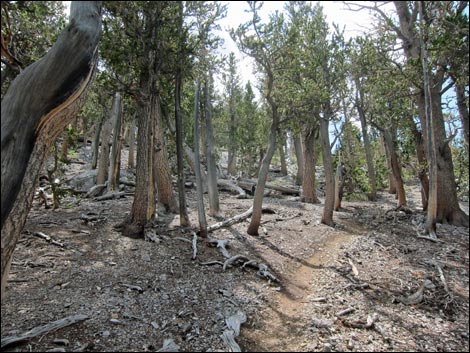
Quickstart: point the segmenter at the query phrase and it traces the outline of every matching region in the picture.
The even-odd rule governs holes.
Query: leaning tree
[[[12,83],[2,100],[1,115],[1,293],[3,297],[13,252],[31,206],[39,174],[46,157],[50,145],[72,120],[83,104],[95,70],[98,54],[98,48],[101,32],[101,1],[85,1],[72,3],[69,24],[59,36],[56,43],[44,57],[27,67]]]

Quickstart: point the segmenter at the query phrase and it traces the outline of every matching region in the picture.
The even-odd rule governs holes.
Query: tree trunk
[[[264,195],[264,191],[267,178],[269,170],[269,166],[275,151],[276,138],[279,118],[277,116],[277,108],[274,114],[273,111],[273,121],[271,126],[268,145],[266,153],[261,163],[258,175],[258,181],[255,192],[253,204],[253,212],[250,224],[246,232],[251,235],[259,235],[258,230],[260,225],[262,212],[262,206]]]
[[[304,172],[302,180],[302,194],[301,198],[302,202],[309,203],[320,203],[320,202],[316,194],[316,184],[315,180],[316,164],[316,158],[315,145],[318,138],[318,131],[316,127],[307,127],[302,131],[303,161],[303,172]]]
[[[209,199],[209,215],[216,218],[221,218],[222,216],[220,209],[217,182],[217,175],[214,146],[214,141],[212,121],[212,111],[209,86],[210,84],[210,74],[209,74],[205,84],[204,95],[205,93],[205,107],[206,145],[207,166],[208,172],[207,176]]]
[[[135,151],[136,131],[136,120],[135,116],[132,120],[129,132],[130,136],[129,141],[129,148],[128,167],[129,169],[133,169],[136,167],[135,162]]]
[[[158,93],[156,93],[156,105],[155,110],[156,116],[155,145],[157,148],[155,155],[154,176],[156,180],[156,187],[158,198],[158,202],[165,207],[166,210],[174,213],[178,212],[178,207],[173,189],[170,166],[168,159],[168,152],[167,152],[165,139],[160,97]]]
[[[467,154],[467,159],[470,157],[469,152],[469,113],[468,98],[465,93],[465,85],[460,83],[456,83],[455,88],[456,92],[457,104],[459,112],[460,119],[462,124],[464,140]]]
[[[329,123],[328,118],[324,118],[320,118],[320,128],[322,147],[322,152],[324,169],[325,179],[325,202],[324,209],[321,222],[329,226],[333,226],[333,211],[334,209],[335,195],[334,176],[333,167],[329,137]],[[325,114],[326,117],[330,117],[330,114]]]
[[[110,149],[109,142],[112,130],[113,119],[113,111],[114,110],[110,109],[110,115],[107,119],[102,130],[101,139],[101,146],[98,167],[98,171],[96,185],[103,184],[108,178],[109,166],[108,168],[109,162],[109,155]]]
[[[399,162],[396,150],[396,144],[392,136],[389,131],[383,130],[382,133],[387,150],[390,157],[390,164],[396,184],[397,193],[398,199],[398,207],[406,205],[406,195],[405,193],[403,179],[402,179],[400,162]]]
[[[285,142],[284,144],[285,139],[281,139],[282,143],[279,144],[279,149],[281,168],[281,175],[286,176],[288,173],[286,158],[285,147]]]
[[[334,210],[338,212],[341,207],[341,203],[343,194],[343,176],[344,170],[343,165],[341,161],[339,161],[337,167],[335,177],[335,195]]]
[[[113,141],[112,141],[110,162],[108,176],[108,191],[112,192],[117,190],[119,187],[119,172],[121,151],[121,147],[122,143],[120,138],[122,117],[122,110],[121,97],[119,93],[120,92],[116,92],[113,98],[112,114],[111,121],[114,119]]]
[[[33,199],[37,178],[51,144],[76,115],[84,102],[97,60],[97,49],[101,32],[101,2],[74,2],[71,6],[70,24],[60,35],[51,50],[40,60],[27,67],[12,83],[2,101],[1,108],[1,263],[1,293],[3,297],[9,269],[13,252],[22,230]]]
[[[415,124],[411,115],[407,118],[409,119],[412,132],[414,138],[416,154],[418,162],[418,176],[421,185],[420,189],[421,195],[423,212],[427,210],[428,203],[429,187],[429,180],[427,174],[427,161],[426,157],[424,140],[422,132],[419,131]]]
[[[358,114],[360,119],[362,135],[363,138],[366,157],[367,166],[368,174],[369,184],[371,191],[368,196],[370,201],[375,201],[376,199],[377,193],[376,178],[374,165],[371,150],[369,138],[367,130],[366,120],[364,112],[359,103],[357,106]]]
[[[436,222],[441,223],[450,223],[457,226],[469,227],[469,216],[463,211],[460,208],[457,196],[454,169],[451,151],[446,134],[443,115],[442,115],[440,86],[433,85],[430,89],[431,93],[432,125],[433,146],[436,160],[432,165],[435,169],[437,179],[435,185],[436,189],[436,194],[431,195],[431,190],[430,194],[428,207],[433,203],[433,207],[437,207],[436,214]]]
[[[389,150],[385,142],[384,134],[382,133],[381,135],[382,145],[385,152],[388,174],[389,184],[389,188],[388,193],[391,194],[397,194],[397,187],[395,178],[393,173],[392,168]]]
[[[228,174],[233,176],[236,175],[237,156],[236,155],[236,131],[234,106],[233,101],[233,97],[230,97],[229,113],[230,117],[229,145],[228,156],[227,170]]]
[[[143,112],[139,116],[138,125],[137,148],[136,181],[135,193],[130,216],[130,223],[136,225],[138,234],[142,232],[145,225],[153,219],[155,210],[155,191],[153,181],[153,156],[154,152],[153,135],[155,130],[156,100],[156,93],[151,94]]]
[[[423,79],[424,85],[420,88],[424,93],[424,97],[417,94],[417,102],[422,128],[426,133],[423,138],[427,147],[429,174],[429,188],[427,229],[429,233],[435,236],[436,222],[451,223],[455,225],[469,226],[469,217],[460,208],[457,197],[454,172],[451,153],[446,136],[441,104],[441,89],[446,75],[442,66],[436,66],[429,71],[426,55],[424,36],[422,30],[426,25],[419,24],[420,32],[416,32],[417,25],[415,21],[418,17],[409,16],[408,2],[394,1],[400,23],[401,38],[404,43],[404,50],[409,66],[413,66],[412,61],[421,60],[422,68],[420,74]],[[422,22],[424,10],[421,2],[418,2],[420,17]]]
[[[92,160],[90,168],[92,169],[96,169],[98,161],[99,147],[100,137],[103,124],[101,119],[100,121],[96,123],[96,127],[94,136],[92,144]]]
[[[179,8],[178,27],[178,58],[175,76],[175,113],[176,135],[177,166],[178,176],[178,187],[179,205],[180,225],[183,227],[190,227],[190,222],[188,214],[185,193],[184,163],[183,156],[183,129],[181,109],[181,89],[182,81],[183,59],[183,54],[182,52],[184,44],[183,31],[183,2],[178,3]]]
[[[297,164],[296,185],[302,185],[303,181],[303,176],[304,170],[303,169],[304,158],[302,148],[301,138],[299,136],[295,136],[294,141],[294,145]]]
[[[200,83],[198,78],[196,86],[195,98],[194,113],[194,141],[195,161],[196,159],[195,167],[196,175],[197,195],[198,195],[197,199],[198,215],[200,232],[199,233],[201,237],[206,238],[207,236],[207,222],[205,214],[203,193],[201,173],[200,163],[199,148],[199,121],[198,117],[199,103],[199,99]]]

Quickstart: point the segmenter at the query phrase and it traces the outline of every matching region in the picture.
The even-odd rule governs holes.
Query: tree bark
[[[468,159],[470,157],[469,152],[469,140],[470,136],[469,127],[469,113],[468,98],[465,93],[465,85],[460,83],[456,83],[455,88],[456,93],[457,103],[460,119],[462,124],[464,140]]]
[[[129,148],[128,167],[129,169],[133,169],[136,167],[135,162],[135,152],[136,132],[136,120],[135,116],[132,120],[129,132],[130,136],[129,141]]]
[[[214,139],[212,121],[212,111],[209,86],[210,86],[211,75],[208,74],[204,89],[205,97],[205,107],[206,145],[207,166],[208,172],[207,176],[209,200],[209,215],[216,218],[221,218],[222,216],[220,209],[217,182],[217,175],[214,145]]]
[[[267,150],[265,155],[262,160],[258,175],[258,181],[255,192],[253,204],[253,212],[250,224],[246,232],[250,235],[259,235],[258,231],[260,225],[262,213],[262,206],[264,195],[264,191],[267,178],[269,170],[269,166],[275,151],[276,138],[279,121],[277,110],[277,107],[273,112],[273,121],[271,125],[269,137]]]
[[[294,139],[294,145],[297,164],[296,185],[302,185],[303,179],[304,167],[303,169],[304,159],[302,148],[302,144],[301,139],[300,137],[296,135]]]
[[[338,212],[341,207],[341,203],[343,194],[343,176],[344,170],[343,165],[341,161],[339,161],[337,167],[335,177],[335,195],[334,210]]]
[[[361,125],[361,129],[364,145],[366,157],[367,166],[369,183],[371,190],[368,195],[369,201],[375,201],[377,196],[377,191],[375,170],[372,156],[369,138],[367,130],[366,119],[364,111],[362,107],[362,101],[363,101],[361,88],[359,87],[360,83],[357,83],[357,89],[359,92],[360,98],[360,102],[356,105]]]
[[[99,147],[100,137],[103,124],[101,119],[100,121],[96,123],[96,127],[94,136],[92,144],[92,160],[90,168],[92,169],[96,169],[98,161]]]
[[[156,98],[155,102],[156,104],[155,111],[156,115],[155,145],[158,149],[154,151],[155,155],[154,176],[156,180],[156,187],[158,202],[165,207],[166,210],[174,213],[178,212],[178,207],[173,189],[170,166],[168,159],[168,154],[165,141],[163,121],[160,98],[159,93],[156,93]]]
[[[119,186],[119,172],[121,152],[121,147],[122,143],[121,138],[122,108],[120,92],[116,92],[113,98],[112,115],[112,119],[109,120],[115,119],[114,120],[113,139],[111,149],[110,163],[109,167],[108,178],[108,191],[112,192],[117,190]]]
[[[97,60],[97,51],[101,30],[101,2],[73,2],[71,8],[70,23],[60,35],[56,43],[45,56],[25,69],[13,82],[5,95],[1,105],[1,264],[1,293],[3,297],[12,255],[24,224],[33,199],[37,178],[51,144],[76,115],[84,102]]]
[[[281,175],[286,176],[288,173],[286,158],[285,147],[285,142],[284,144],[285,139],[284,139],[280,141],[282,141],[283,142],[279,144],[279,149],[281,168]]]
[[[396,144],[394,140],[389,131],[382,130],[384,140],[388,153],[390,157],[390,164],[396,184],[396,187],[398,199],[398,207],[402,206],[406,206],[406,195],[405,193],[403,179],[402,179],[400,162],[399,162],[396,150]]]
[[[101,146],[98,167],[98,171],[96,185],[103,184],[108,178],[109,166],[108,168],[109,162],[109,155],[110,149],[109,142],[112,130],[113,117],[112,109],[110,109],[110,115],[104,124],[103,130],[101,136]]]
[[[197,195],[198,195],[197,202],[198,212],[199,226],[200,230],[199,233],[201,237],[206,238],[207,236],[207,222],[205,214],[203,192],[201,173],[199,150],[199,123],[198,119],[199,101],[200,82],[198,78],[196,86],[195,98],[194,113],[194,141],[195,161],[196,159],[195,168],[196,173]]]
[[[303,160],[303,173],[302,184],[302,194],[301,198],[302,202],[315,204],[320,202],[316,194],[316,182],[315,178],[316,168],[316,156],[315,145],[318,138],[318,131],[317,127],[305,127],[302,132]]]
[[[181,109],[181,89],[182,81],[183,59],[183,48],[184,44],[183,31],[183,3],[179,1],[178,5],[179,9],[178,26],[178,55],[175,76],[175,113],[176,135],[177,168],[178,176],[178,189],[179,205],[180,225],[183,227],[190,227],[190,222],[187,209],[187,204],[185,194],[184,162],[183,157],[183,129]]]
[[[155,192],[153,180],[153,155],[154,151],[153,138],[155,123],[156,94],[152,94],[149,98],[149,102],[146,104],[143,112],[139,114],[137,144],[136,184],[135,193],[130,216],[130,223],[136,225],[139,233],[143,231],[144,226],[153,219],[155,208]]]
[[[229,144],[228,157],[227,170],[228,174],[234,176],[236,173],[237,158],[236,151],[236,133],[235,116],[234,97],[231,96],[229,106],[230,123],[229,140]],[[230,94],[233,95],[233,92]]]
[[[334,209],[335,195],[334,176],[333,167],[329,137],[329,121],[327,120],[330,114],[325,114],[326,118],[320,118],[320,130],[322,146],[322,152],[324,169],[325,177],[325,202],[324,209],[321,222],[329,226],[334,226],[333,217],[333,211]]]
[[[389,188],[388,193],[391,194],[397,194],[397,189],[396,182],[392,169],[390,156],[389,149],[386,144],[385,141],[384,135],[382,132],[381,136],[381,140],[382,144],[385,154],[387,165],[389,184]]]
[[[460,208],[458,203],[452,158],[445,131],[441,103],[441,89],[445,78],[444,65],[435,66],[432,70],[428,69],[423,32],[417,33],[416,28],[423,28],[423,26],[417,26],[416,17],[410,16],[408,2],[394,1],[400,24],[399,35],[404,44],[404,52],[410,66],[410,61],[421,60],[422,70],[418,73],[423,79],[424,85],[418,88],[424,92],[424,96],[417,94],[417,102],[422,128],[427,133],[423,137],[427,148],[429,172],[429,186],[427,230],[435,236],[435,224],[439,222],[465,226],[469,226],[469,217]],[[423,19],[424,10],[420,1],[414,5],[420,7],[420,19]]]

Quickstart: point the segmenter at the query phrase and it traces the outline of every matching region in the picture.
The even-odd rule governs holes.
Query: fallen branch
[[[221,228],[228,227],[241,222],[251,216],[253,212],[253,207],[252,207],[243,213],[215,224],[208,227],[207,231],[212,232]],[[268,207],[264,206],[262,208],[262,212],[265,213],[269,213],[274,214],[275,212],[274,210]]]
[[[215,244],[225,258],[231,258],[231,256],[227,249],[228,245],[229,247],[230,241],[227,239],[220,240],[218,239],[212,238],[207,241],[208,244],[213,245]]]
[[[240,199],[246,199],[247,195],[244,189],[230,181],[231,180],[218,179],[216,184],[222,188],[220,189],[237,192],[238,194],[237,198]]]
[[[40,326],[36,327],[26,332],[16,336],[9,336],[1,339],[1,348],[17,343],[27,341],[36,337],[45,335],[52,331],[56,331],[62,328],[88,319],[89,317],[87,315],[79,314],[78,315],[74,315]]]
[[[52,244],[63,248],[65,245],[58,241],[54,240],[49,236],[44,233],[40,232],[34,232],[33,235],[43,239]]]
[[[351,267],[353,273],[356,278],[358,275],[359,274],[357,269],[353,262],[352,263],[351,259],[348,258],[348,261]]]
[[[228,266],[235,262],[239,260],[244,260],[249,261],[249,260],[246,256],[242,255],[236,255],[230,258],[225,261],[223,267],[223,271],[225,271]]]
[[[229,330],[225,330],[221,336],[220,336],[224,342],[229,348],[233,352],[241,352],[241,347],[235,342],[235,337],[239,336],[240,332],[240,325],[246,322],[246,315],[243,311],[239,311],[235,314],[226,319],[226,323]]]
[[[141,293],[143,293],[144,290],[139,286],[131,285],[123,283],[120,283],[121,286],[128,288],[132,290],[135,290]]]
[[[121,196],[125,196],[126,194],[126,192],[116,192],[114,193],[110,193],[103,196],[97,197],[94,198],[95,201],[101,201],[108,200],[112,199],[121,198]]]
[[[202,265],[207,266],[215,265],[219,265],[223,266],[224,264],[223,262],[219,261],[210,261],[206,262],[200,264]]]
[[[355,311],[355,309],[353,308],[348,308],[346,309],[341,311],[337,313],[336,314],[337,317],[344,316],[351,313]]]

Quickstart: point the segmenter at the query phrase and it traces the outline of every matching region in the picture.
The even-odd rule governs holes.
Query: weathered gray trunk
[[[227,170],[228,174],[234,176],[236,173],[237,158],[236,151],[236,135],[235,116],[233,100],[233,97],[230,97],[229,113],[230,117],[229,145],[228,156]]]
[[[341,207],[341,203],[343,194],[343,176],[344,170],[343,165],[341,161],[339,161],[337,167],[335,177],[335,196],[334,209],[335,211],[339,211]]]
[[[333,214],[335,198],[335,194],[334,175],[332,159],[330,146],[329,135],[329,122],[328,118],[324,118],[320,118],[320,130],[322,146],[322,152],[324,169],[325,179],[325,201],[323,213],[321,222],[327,225],[332,226],[334,225],[333,220]],[[330,114],[324,114],[329,118]]]
[[[177,161],[178,183],[178,192],[179,206],[180,224],[182,227],[186,227],[190,226],[190,222],[188,214],[185,193],[184,161],[183,156],[183,129],[181,109],[181,91],[183,68],[183,48],[184,44],[183,31],[183,3],[179,1],[178,5],[179,9],[178,24],[178,56],[175,77],[175,105],[176,143]]]
[[[456,83],[455,87],[457,102],[459,113],[460,119],[462,124],[464,140],[468,159],[470,157],[469,152],[469,137],[470,139],[469,132],[469,113],[468,98],[465,92],[465,85],[460,83]]]
[[[218,218],[222,216],[220,211],[218,190],[217,183],[217,173],[215,157],[213,128],[212,123],[212,111],[209,86],[210,84],[210,75],[208,75],[205,86],[205,107],[206,145],[207,166],[208,172],[207,176],[209,200],[209,215]]]
[[[119,178],[121,150],[122,141],[121,140],[122,109],[121,98],[119,92],[116,92],[113,98],[112,114],[112,118],[114,121],[113,137],[111,149],[110,163],[109,167],[108,178],[108,191],[112,192],[117,190],[119,186]]]
[[[101,33],[101,2],[84,2],[72,2],[71,8],[70,23],[60,35],[51,50],[42,58],[25,69],[13,82],[5,95],[1,105],[1,264],[1,293],[3,297],[12,255],[30,208],[39,173],[51,144],[76,115],[84,102],[87,90],[96,64],[98,44]]]
[[[375,169],[372,156],[370,143],[368,134],[365,114],[361,105],[362,104],[358,104],[357,107],[358,113],[360,120],[361,126],[361,130],[363,139],[367,165],[369,184],[371,190],[368,196],[370,201],[376,201],[377,191],[376,180]],[[362,103],[362,96],[361,98],[360,98]],[[362,91],[359,89],[360,93]]]
[[[279,144],[279,149],[281,168],[281,175],[287,175],[288,173],[286,158],[285,148],[285,144],[284,139],[281,139],[282,143]]]
[[[262,213],[262,206],[264,195],[264,191],[267,178],[269,170],[270,163],[274,154],[275,150],[277,130],[279,120],[276,113],[275,118],[273,115],[273,120],[270,131],[268,143],[268,147],[265,155],[261,163],[258,175],[258,181],[255,192],[253,204],[253,212],[250,224],[246,232],[251,235],[259,235],[258,231],[260,225]]]
[[[253,204],[253,212],[250,224],[246,232],[251,235],[258,235],[258,232],[261,220],[262,212],[262,206],[264,195],[264,191],[271,161],[275,151],[277,131],[279,126],[279,114],[277,105],[271,95],[274,82],[274,78],[272,72],[267,72],[267,91],[266,98],[271,109],[272,120],[266,153],[261,162],[258,175],[258,181],[255,192]]]
[[[296,135],[294,139],[294,145],[297,164],[296,185],[302,185],[303,175],[304,171],[303,164],[304,159],[303,155],[301,139],[300,137]]]
[[[196,159],[195,168],[196,177],[197,193],[197,200],[198,214],[200,233],[200,237],[207,237],[207,222],[205,214],[203,192],[201,173],[200,161],[199,150],[199,119],[198,119],[200,83],[198,78],[196,86],[195,98],[194,113],[194,141],[195,161]]]
[[[104,184],[108,178],[109,166],[109,155],[110,149],[109,142],[111,135],[113,122],[112,109],[110,109],[110,114],[103,126],[101,137],[101,146],[98,165],[97,185]]]
[[[90,168],[92,169],[96,169],[98,161],[99,149],[99,142],[102,128],[103,124],[101,119],[100,121],[96,123],[95,133],[94,136],[91,149],[92,149],[92,160]]]

